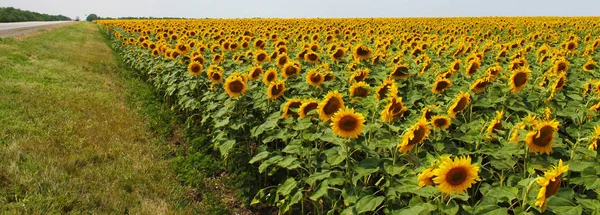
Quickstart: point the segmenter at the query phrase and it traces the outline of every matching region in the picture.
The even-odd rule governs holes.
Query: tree
[[[91,22],[98,19],[100,18],[95,14],[89,14],[86,19],[86,21]]]

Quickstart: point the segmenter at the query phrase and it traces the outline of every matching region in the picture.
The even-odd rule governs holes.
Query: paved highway
[[[0,23],[0,31],[3,30],[15,29],[31,27],[41,26],[58,24],[63,23],[67,23],[71,21],[49,21],[47,22],[22,22],[4,23]]]

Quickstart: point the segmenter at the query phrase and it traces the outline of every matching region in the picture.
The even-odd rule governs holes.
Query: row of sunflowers
[[[596,151],[600,136],[600,75],[598,66],[600,43],[599,17],[530,17],[510,18],[493,18],[327,19],[119,20],[97,21],[125,62],[145,77],[188,118],[187,126],[205,132],[209,137],[204,146],[219,151],[223,159],[242,158],[253,166],[253,184],[257,186],[252,205],[263,204],[277,206],[279,213],[326,214],[592,214],[600,213],[600,163]]]

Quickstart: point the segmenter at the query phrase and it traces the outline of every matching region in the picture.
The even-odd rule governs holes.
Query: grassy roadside
[[[153,214],[198,212],[198,208],[188,202],[188,191],[180,185],[171,170],[171,159],[177,152],[176,146],[162,143],[166,140],[160,135],[153,135],[148,127],[160,127],[161,117],[168,118],[170,113],[147,109],[149,117],[140,116],[136,101],[152,99],[148,89],[132,80],[123,79],[118,73],[119,67],[94,24],[78,23],[73,25],[55,29],[23,39],[3,39],[0,43],[0,113],[0,211],[11,213],[118,213]],[[170,133],[165,130],[158,133]]]

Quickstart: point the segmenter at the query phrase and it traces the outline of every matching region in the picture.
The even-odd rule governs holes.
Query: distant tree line
[[[51,15],[38,13],[25,10],[18,9],[11,7],[0,7],[0,22],[14,22],[37,21],[69,21],[72,19],[62,15]]]

